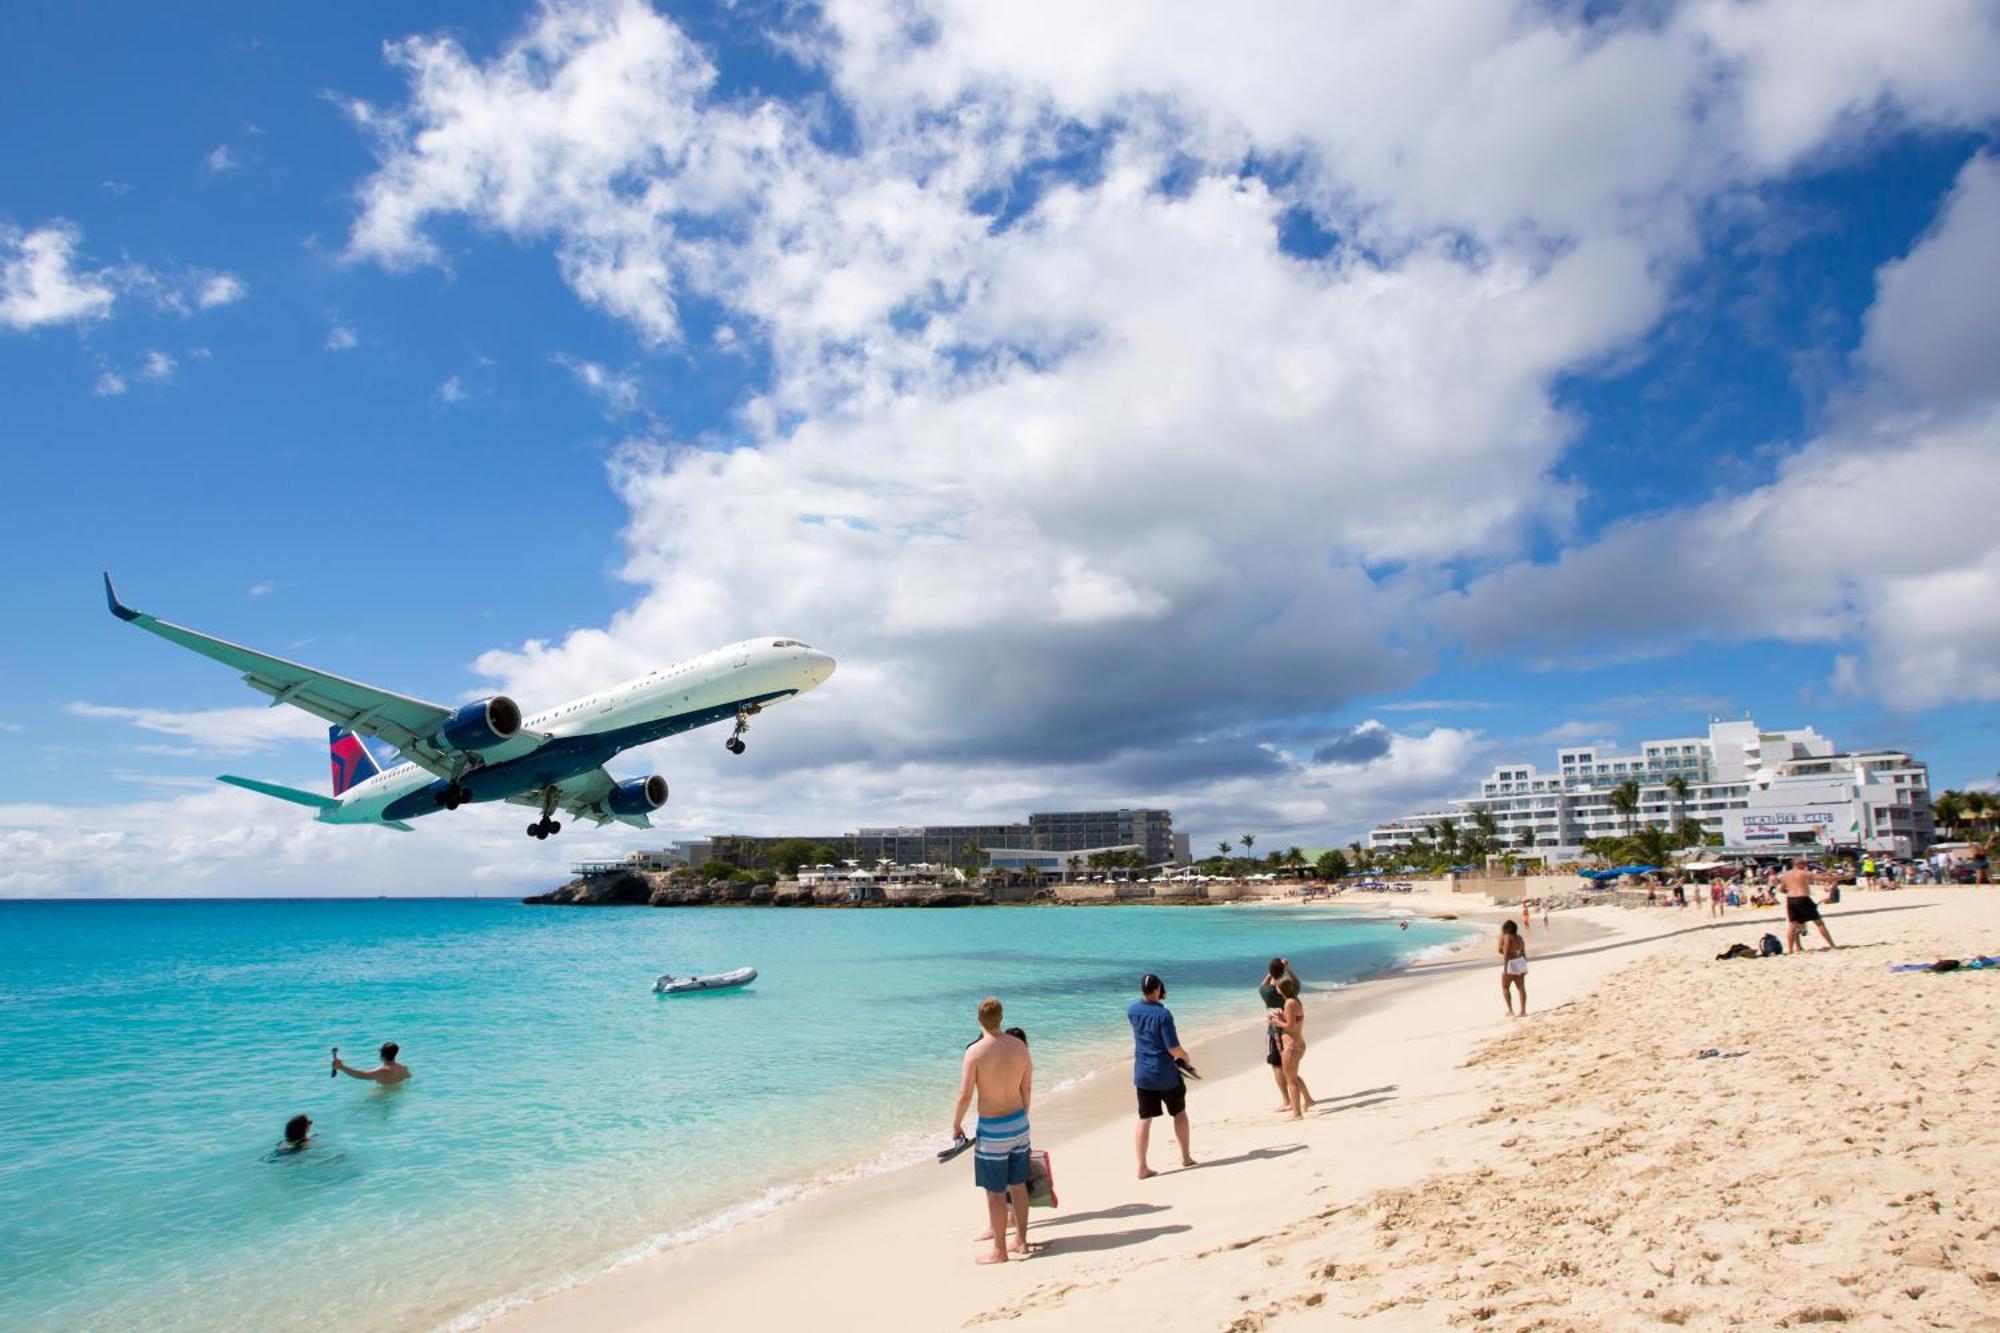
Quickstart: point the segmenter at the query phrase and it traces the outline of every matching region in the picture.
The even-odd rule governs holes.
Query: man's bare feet
[[[1301,1112],[1294,1111],[1287,1118],[1294,1121],[1303,1119],[1303,1116]]]
[[[1011,1254],[1027,1257],[1032,1253],[1031,1247],[1027,1241],[1017,1239],[1009,1248]]]
[[[1191,1168],[1197,1166],[1198,1162],[1190,1156],[1183,1156],[1181,1163],[1182,1168]]]
[[[1138,1178],[1144,1180],[1155,1176],[1159,1173],[1148,1167],[1141,1167],[1138,1173]]]
[[[986,1251],[976,1257],[975,1263],[981,1265],[1003,1264],[1008,1262],[1008,1255],[1002,1251]]]

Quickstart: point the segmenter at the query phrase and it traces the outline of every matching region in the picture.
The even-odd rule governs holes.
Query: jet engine
[[[514,736],[520,731],[523,719],[519,706],[507,696],[501,695],[464,705],[453,713],[439,729],[437,740],[446,747],[475,753],[495,747]]]
[[[647,814],[665,804],[668,798],[668,784],[664,778],[656,774],[642,779],[634,779],[616,784],[606,800],[606,804],[613,815],[628,816]]]

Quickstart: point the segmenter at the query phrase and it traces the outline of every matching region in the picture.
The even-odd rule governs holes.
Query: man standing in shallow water
[[[346,1074],[354,1078],[390,1086],[397,1085],[411,1077],[411,1071],[397,1060],[400,1047],[394,1042],[383,1043],[380,1049],[381,1065],[373,1070],[362,1070],[346,1064],[338,1057],[338,1047],[333,1048],[332,1067],[334,1071]]]
[[[993,1249],[978,1256],[979,1265],[1008,1262],[1007,1236],[1010,1193],[1016,1220],[1013,1254],[1028,1255],[1027,1221],[1030,1138],[1028,1116],[1032,1087],[1032,1063],[1026,1043],[1001,1030],[1002,1004],[990,996],[981,1002],[977,1012],[983,1035],[964,1053],[961,1085],[954,1110],[952,1130],[954,1141],[964,1138],[962,1120],[976,1093],[978,1112],[974,1153],[975,1184],[986,1193]]]

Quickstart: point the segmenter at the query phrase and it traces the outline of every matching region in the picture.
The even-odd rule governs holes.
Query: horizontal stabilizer
[[[231,775],[222,775],[217,779],[224,783],[274,798],[322,810],[339,807],[340,802],[332,798],[314,793],[258,780]]]

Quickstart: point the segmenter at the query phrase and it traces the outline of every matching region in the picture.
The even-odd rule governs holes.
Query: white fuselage
[[[832,657],[794,639],[762,638],[737,642],[524,718],[521,732],[548,735],[546,746],[569,739],[612,735],[690,715],[710,713],[745,700],[804,693],[829,678],[835,665]],[[435,775],[406,760],[360,782],[339,796],[339,806],[321,812],[321,821],[340,824],[380,822],[395,801],[440,781]],[[726,715],[707,718],[693,725],[723,720]]]

